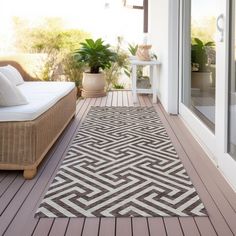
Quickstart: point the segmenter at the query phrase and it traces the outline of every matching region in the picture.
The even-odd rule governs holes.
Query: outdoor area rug
[[[73,141],[63,162],[36,213],[35,217],[142,217],[173,216],[206,216],[206,210],[186,172],[160,119],[153,107],[92,107]]]

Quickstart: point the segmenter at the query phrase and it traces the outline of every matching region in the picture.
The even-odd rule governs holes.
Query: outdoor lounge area
[[[24,170],[24,179],[31,179],[36,175],[37,167],[51,147],[75,114],[76,94],[75,84],[71,82],[56,82],[52,83],[36,81],[26,74],[17,87],[26,99],[29,102],[23,106],[4,106],[0,108],[1,150],[1,158],[0,169],[12,170]],[[0,71],[14,72],[14,68],[20,70],[22,74],[22,68],[16,63],[9,61],[0,63],[1,64]],[[6,86],[5,90],[10,94],[11,93]],[[1,77],[2,82],[6,77]],[[0,86],[4,86],[3,82]],[[10,96],[14,97],[14,93]],[[26,81],[23,81],[24,77]]]
[[[0,17],[2,24],[0,28],[0,236],[166,236],[236,236],[236,38],[236,2],[224,0],[71,0],[56,2],[44,0],[37,6],[30,0],[10,0],[3,4],[6,10]]]

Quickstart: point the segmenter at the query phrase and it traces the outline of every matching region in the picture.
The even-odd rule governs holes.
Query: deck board
[[[179,219],[184,235],[199,236],[200,236],[200,233],[195,222],[193,217],[182,217],[184,218],[179,217]]]
[[[100,236],[115,236],[115,227],[116,223],[115,218],[101,218],[100,224],[99,235]]]
[[[66,232],[67,227],[69,222],[69,219],[65,219],[59,218],[60,219],[55,219],[53,223],[52,227],[50,231],[49,236],[64,236]]]
[[[20,189],[23,184],[24,184],[25,180],[23,179],[23,175],[22,177],[21,175],[14,179],[14,180],[11,185],[4,193],[1,197],[0,212],[0,214],[1,216],[8,205]]]
[[[85,221],[83,230],[82,235],[83,236],[97,236],[99,231],[100,218],[86,218]]]
[[[116,221],[116,236],[132,236],[132,227],[131,218],[117,218]]]
[[[150,231],[150,236],[166,236],[166,232],[165,227],[163,220],[163,218],[161,217],[157,218],[148,218],[149,229]]]
[[[107,98],[107,96],[103,96],[105,97],[102,97],[101,106],[106,106]]]
[[[209,217],[185,217],[129,218],[72,218],[70,219],[34,218],[34,215],[46,191],[57,172],[59,166],[80,126],[91,106],[153,106],[151,97],[139,94],[137,103],[133,103],[132,91],[116,91],[114,92],[109,92],[106,97],[90,99],[82,99],[77,102],[76,117],[69,125],[51,149],[42,163],[39,168],[37,176],[32,181],[25,181],[22,177],[22,173],[18,171],[0,171],[0,235],[6,235],[10,236],[15,235],[23,236],[64,235],[71,236],[75,235],[86,236],[135,236],[194,235],[211,236],[220,235],[225,236],[236,235],[236,195],[209,158],[206,155],[197,142],[186,128],[181,119],[176,116],[169,116],[164,110],[161,104],[154,105],[172,141],[174,146],[186,169],[209,214]]]
[[[112,97],[113,97],[111,92],[109,93],[108,93],[106,102],[106,106],[111,106],[112,104]]]
[[[116,91],[112,93],[112,106],[117,106],[118,102],[118,92]]]
[[[128,98],[128,105],[130,106],[134,106],[134,102],[132,94],[131,90],[130,92],[129,90],[127,94]]]
[[[168,236],[182,236],[185,234],[183,234],[181,226],[178,218],[176,217],[168,217],[166,218],[165,216],[164,221],[164,222],[167,233]]]
[[[45,219],[43,218],[39,220],[37,226],[34,231],[32,235],[33,236],[47,236],[49,233],[53,224],[54,219]]]
[[[132,226],[133,236],[149,236],[149,230],[147,222],[147,219],[145,218],[132,218]]]
[[[217,235],[214,228],[213,227],[212,223],[210,222],[209,218],[206,218],[196,217],[195,220],[197,226],[202,236],[215,236]]]
[[[123,92],[122,91],[118,91],[118,95],[117,98],[118,100],[117,105],[120,106],[124,106],[123,103]]]
[[[82,233],[85,219],[83,218],[71,218],[69,221],[67,229],[65,236],[78,236],[78,235],[80,236]]]
[[[124,106],[128,106],[128,93],[124,91],[122,94],[123,107]]]
[[[5,179],[8,174],[6,171],[1,171],[0,174],[0,183]]]
[[[0,196],[1,198],[4,193],[9,187],[14,182],[18,175],[18,173],[13,173],[12,175],[10,174],[4,178],[2,182],[0,184]]]

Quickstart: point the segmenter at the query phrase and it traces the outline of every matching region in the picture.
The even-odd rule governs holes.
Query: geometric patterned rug
[[[35,217],[146,217],[169,216],[206,216],[207,212],[186,172],[160,119],[153,107],[92,107],[73,141],[63,162],[36,213]]]

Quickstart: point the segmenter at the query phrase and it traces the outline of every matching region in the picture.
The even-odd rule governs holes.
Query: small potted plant
[[[211,65],[210,59],[208,53],[209,49],[215,46],[215,43],[210,41],[210,42],[205,43],[199,39],[198,38],[194,38],[193,44],[191,46],[191,53],[192,73],[192,88],[198,88],[202,90],[208,89],[210,85],[212,80],[212,73],[210,70],[210,63]]]
[[[105,88],[106,82],[102,70],[106,69],[111,67],[111,63],[116,60],[116,53],[111,50],[109,44],[104,44],[104,41],[100,38],[95,41],[92,39],[86,39],[85,42],[81,43],[81,48],[75,51],[74,56],[77,61],[84,64],[89,67],[89,72],[84,72],[83,76],[82,85],[82,97],[98,97],[106,95]]]

